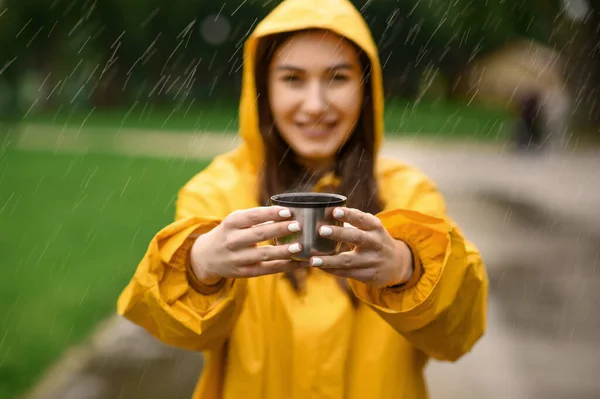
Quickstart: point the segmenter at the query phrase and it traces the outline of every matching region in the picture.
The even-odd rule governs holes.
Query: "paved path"
[[[433,362],[426,368],[432,399],[477,398],[600,398],[599,362],[600,356],[600,318],[594,304],[600,301],[600,209],[600,154],[596,151],[530,156],[512,154],[498,145],[478,146],[459,144],[439,146],[424,141],[394,140],[385,143],[384,154],[402,159],[421,168],[436,181],[447,199],[450,214],[457,220],[468,237],[478,245],[486,262],[491,281],[488,332],[471,353],[454,364]],[[202,363],[201,356],[161,345],[124,319],[108,319],[87,344],[74,349],[51,370],[42,384],[28,398],[188,398]],[[112,151],[121,153],[187,157],[218,153],[226,150],[237,142],[230,136],[152,135],[137,136],[135,132],[121,132],[108,140],[91,138],[81,134],[77,138],[70,132],[46,132],[44,145],[38,133],[25,129],[16,146],[23,149],[74,151]]]

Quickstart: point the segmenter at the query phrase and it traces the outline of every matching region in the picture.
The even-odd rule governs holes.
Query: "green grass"
[[[54,124],[75,127],[93,127],[146,129],[172,131],[213,131],[238,133],[238,115],[237,104],[229,102],[215,102],[208,104],[196,104],[189,108],[174,109],[138,104],[128,109],[61,109],[28,116],[24,121],[35,124]],[[385,123],[387,133],[396,136],[415,136],[434,137],[442,139],[467,138],[482,140],[494,140],[506,137],[509,126],[506,110],[484,108],[480,106],[467,106],[461,103],[437,102],[422,102],[418,104],[402,101],[389,101],[386,106]]]
[[[73,127],[127,128],[145,130],[186,131],[204,131],[237,132],[238,123],[237,119],[238,115],[237,105],[232,103],[217,102],[194,106],[177,110],[173,107],[169,108],[152,105],[137,104],[129,108],[87,109],[80,109],[75,107],[67,108],[61,108],[51,111],[47,111],[29,116],[24,119],[25,123],[67,125]]]
[[[418,105],[406,102],[388,102],[385,113],[385,125],[386,133],[392,136],[421,136],[429,138],[436,138],[441,140],[452,139],[495,140],[507,138],[511,127],[510,116],[506,110],[485,108],[480,106],[471,107],[461,104],[446,102],[423,102]]]
[[[0,281],[0,398],[10,398],[26,390],[61,352],[90,333],[96,323],[115,310],[118,295],[132,275],[154,233],[173,219],[176,192],[181,185],[205,166],[206,162],[165,159],[130,158],[106,155],[66,155],[46,153],[8,151],[0,155],[0,255],[2,270]]]

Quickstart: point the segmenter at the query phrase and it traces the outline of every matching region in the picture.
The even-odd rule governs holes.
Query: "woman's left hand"
[[[330,256],[316,256],[311,258],[310,264],[332,274],[357,280],[370,285],[381,287],[393,286],[407,282],[411,278],[413,270],[413,262],[411,250],[405,242],[395,239],[390,235],[376,216],[352,208],[338,207],[333,212],[333,217],[342,222],[348,223],[354,227],[346,227],[327,225],[320,227],[319,234],[323,237],[351,245],[353,250]]]

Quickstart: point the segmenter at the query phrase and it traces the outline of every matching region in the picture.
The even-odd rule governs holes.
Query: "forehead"
[[[274,64],[290,64],[314,67],[318,67],[322,65],[330,66],[333,63],[341,62],[353,64],[358,62],[358,55],[354,47],[346,40],[337,34],[327,31],[313,31],[309,32],[298,33],[289,38],[278,48],[273,57]]]

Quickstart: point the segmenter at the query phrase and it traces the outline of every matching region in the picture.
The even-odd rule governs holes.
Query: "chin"
[[[298,149],[297,153],[302,154],[303,157],[310,158],[318,159],[323,158],[329,158],[336,155],[343,142],[338,142],[338,140],[332,141],[322,141],[306,142],[301,145],[302,150]]]

